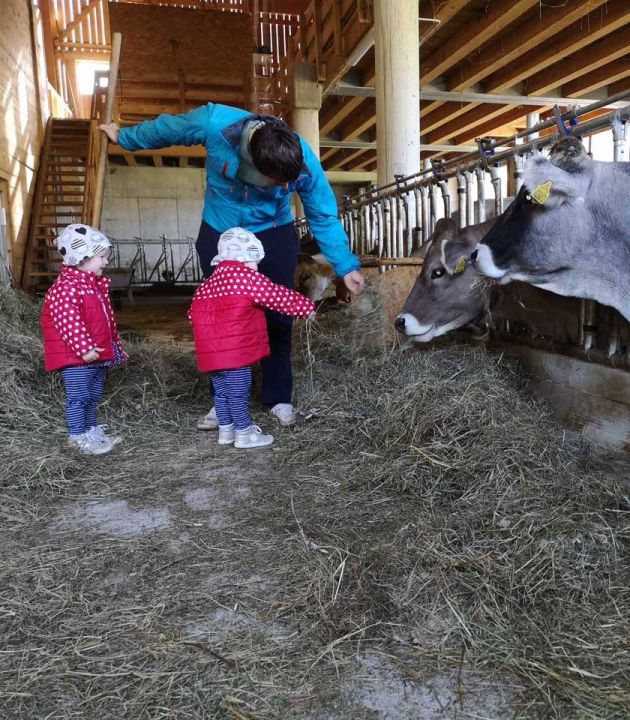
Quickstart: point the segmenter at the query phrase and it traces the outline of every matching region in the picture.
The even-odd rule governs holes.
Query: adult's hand
[[[343,278],[344,283],[350,292],[354,295],[358,295],[362,292],[365,282],[365,278],[357,269],[346,274]]]
[[[118,142],[118,135],[119,129],[118,125],[114,122],[109,122],[111,123],[102,124],[97,127],[104,132],[112,143],[117,144]]]

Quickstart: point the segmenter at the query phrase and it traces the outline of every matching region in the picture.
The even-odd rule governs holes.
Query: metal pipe
[[[473,186],[475,178],[474,170],[467,169],[465,175],[466,173],[466,226],[474,224],[474,205]]]
[[[458,225],[460,228],[464,228],[466,224],[466,182],[465,173],[462,171],[457,174],[457,184],[458,206]]]
[[[430,236],[430,211],[429,190],[429,186],[424,185],[419,188],[421,196],[421,221],[422,243],[425,244]]]
[[[451,212],[451,204],[450,191],[447,180],[439,180],[437,184],[441,191],[443,200],[444,208],[444,215],[446,218],[450,218]]]
[[[420,189],[416,187],[413,189],[415,210],[414,219],[415,224],[413,230],[412,252],[420,247],[422,243],[421,236],[422,227],[421,204]]]
[[[495,218],[502,214],[503,210],[502,184],[499,172],[499,168],[493,165],[490,168],[491,181],[494,189],[495,199]]]
[[[568,134],[575,136],[585,136],[611,125],[615,116],[622,122],[628,122],[630,118],[630,104],[621,109],[593,119],[580,125],[568,128]],[[494,154],[491,160],[493,164],[500,164],[505,160],[516,155],[526,155],[555,141],[555,136],[549,135]],[[424,184],[432,181],[432,170],[426,169],[418,173],[408,176],[401,182],[383,185],[378,188],[378,194],[383,195],[401,191],[410,191],[417,184]],[[444,163],[440,169],[440,179],[447,179],[455,176],[460,172],[468,168],[476,168],[482,161],[478,153],[473,153]],[[499,147],[538,131],[556,125],[555,120],[546,121],[507,139],[493,143],[493,147]],[[596,106],[601,107],[601,102],[572,112],[575,117],[592,111]],[[365,199],[365,194],[359,194],[353,198],[353,203],[360,202]],[[571,119],[572,114],[568,113],[563,115],[563,119]],[[623,95],[630,96],[630,89]]]
[[[477,182],[477,189],[478,203],[477,220],[479,224],[486,220],[486,209],[485,202],[486,198],[485,191],[485,169],[481,166],[477,166],[476,170]]]

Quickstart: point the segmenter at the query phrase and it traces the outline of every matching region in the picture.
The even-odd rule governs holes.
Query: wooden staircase
[[[49,287],[59,271],[61,260],[55,246],[55,239],[64,227],[71,223],[82,222],[90,223],[93,200],[96,163],[100,140],[100,136],[94,120],[50,118],[47,125],[39,168],[33,205],[29,237],[22,278],[22,288],[32,292],[42,291]]]

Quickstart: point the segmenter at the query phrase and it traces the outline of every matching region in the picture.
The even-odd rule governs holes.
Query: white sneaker
[[[218,436],[218,444],[225,445],[231,444],[235,442],[235,431],[234,424],[229,424],[231,425],[223,426],[219,425],[218,428],[219,431]]]
[[[96,439],[102,441],[111,440],[115,446],[122,442],[122,437],[115,435],[108,435],[106,431],[108,430],[109,426],[106,424],[102,424],[92,427],[85,433]]]
[[[199,419],[197,423],[197,429],[202,430],[216,430],[219,428],[219,424],[215,408],[213,407],[208,414]]]
[[[270,409],[270,413],[275,416],[281,426],[289,426],[295,423],[296,417],[296,412],[294,406],[289,403],[280,403],[275,405]]]
[[[77,436],[70,436],[68,441],[71,447],[74,447],[82,452],[82,453],[90,455],[100,455],[105,454],[111,451],[115,445],[110,438],[106,437],[105,440],[100,440],[93,436],[90,437],[87,432]]]
[[[261,428],[252,424],[250,427],[244,430],[236,430],[234,448],[247,449],[268,446],[272,444],[274,440],[272,435],[263,434]]]

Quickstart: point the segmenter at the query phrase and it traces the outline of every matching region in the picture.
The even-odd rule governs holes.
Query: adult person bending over
[[[181,115],[161,115],[156,119],[121,129],[114,123],[99,126],[111,140],[129,151],[163,148],[174,145],[204,145],[206,152],[206,188],[202,220],[196,246],[204,276],[212,274],[211,259],[217,255],[219,235],[230,228],[240,226],[254,233],[263,244],[265,256],[258,269],[272,281],[293,289],[298,253],[298,243],[290,207],[290,197],[293,190],[299,194],[311,229],[324,255],[353,294],[361,293],[364,282],[358,258],[350,252],[348,238],[337,216],[336,199],[319,161],[304,139],[276,117],[253,114],[244,110],[218,104],[209,104]],[[262,361],[262,402],[283,426],[295,422],[295,410],[292,404],[291,332],[293,319],[268,311],[267,323],[271,355]],[[199,429],[215,429],[219,426],[214,408],[198,424]]]

